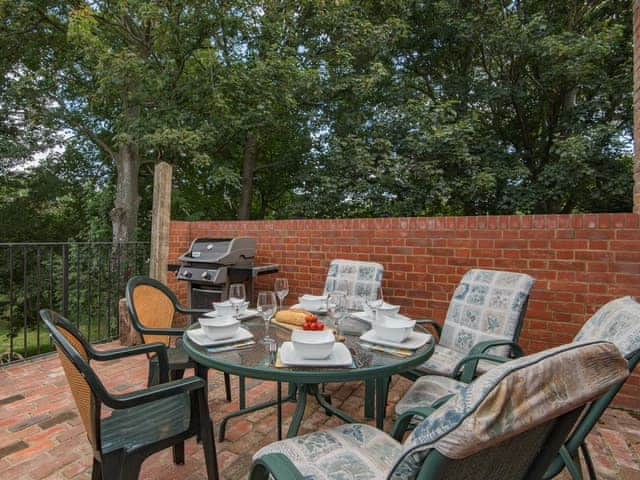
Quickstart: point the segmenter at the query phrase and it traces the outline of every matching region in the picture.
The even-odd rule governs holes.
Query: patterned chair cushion
[[[420,374],[425,375],[433,374],[437,375],[452,376],[456,366],[466,355],[441,345],[436,345],[432,356],[423,364],[416,369]],[[480,360],[475,371],[479,374],[485,373],[492,368],[499,364],[485,360]]]
[[[575,342],[600,340],[613,342],[628,360],[640,350],[640,303],[632,297],[626,296],[609,302],[599,309],[583,326],[574,339]]]
[[[624,380],[628,375],[626,362],[614,344],[606,342],[573,343],[510,361],[494,368],[463,388],[444,405],[420,423],[404,443],[402,452],[396,461],[390,478],[397,479],[414,478],[429,450],[435,449],[448,458],[459,459],[475,454],[581,406],[606,392],[611,386]]]
[[[374,298],[381,283],[384,269],[382,265],[378,263],[336,259],[331,262],[329,268],[325,284],[324,293],[325,295],[335,291],[341,291],[347,293],[347,307],[353,309],[358,309],[362,307],[362,297],[365,296]]]
[[[441,345],[466,355],[474,345],[483,341],[504,339],[515,340],[518,333],[527,299],[535,281],[533,277],[525,274],[510,272],[472,269],[463,276],[449,305],[440,340]],[[503,356],[508,355],[509,347],[498,347],[487,352]]]
[[[465,356],[464,354],[438,344],[436,345],[433,353],[430,358],[416,369],[420,373],[424,375],[433,374],[438,375],[451,376],[453,373],[456,366]]]
[[[467,384],[444,376],[432,375],[427,375],[417,379],[399,402],[395,405],[395,411],[396,415],[400,415],[410,409],[422,406],[430,406],[445,395],[454,394],[463,389]]]
[[[259,450],[252,458],[255,460],[269,453],[282,453],[292,461],[305,478],[317,480],[334,479],[384,479],[402,450],[402,445],[387,434],[370,426],[362,424],[346,424],[329,430],[325,430],[273,443]]]

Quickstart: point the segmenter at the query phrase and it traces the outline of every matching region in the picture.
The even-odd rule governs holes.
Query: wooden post
[[[634,151],[633,174],[634,181],[633,200],[633,212],[640,214],[640,1],[636,0],[633,3],[633,81],[634,85],[633,92],[634,116],[634,126],[633,130],[634,144]]]
[[[167,283],[167,270],[169,251],[169,235],[171,204],[172,166],[165,162],[159,162],[155,167],[154,176],[151,239],[150,266],[149,276],[165,284]]]

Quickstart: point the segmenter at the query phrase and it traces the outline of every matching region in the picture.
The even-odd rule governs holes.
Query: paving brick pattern
[[[91,451],[57,356],[49,356],[0,369],[0,479],[25,480],[54,479],[90,479]],[[610,409],[605,415],[601,423],[588,439],[600,479],[640,479],[640,417],[626,411]],[[275,410],[267,409],[230,422],[226,442],[217,443],[219,464],[223,479],[238,479],[247,477],[253,453],[262,446],[275,440]],[[144,463],[140,479],[172,479],[193,480],[206,478],[201,447],[192,439],[185,444],[186,463],[181,466],[173,466],[169,449],[154,455]],[[121,393],[142,387],[146,379],[146,360],[140,356],[99,364],[95,367],[108,389]],[[358,419],[362,419],[363,388],[360,383],[328,385],[334,403]],[[215,423],[225,414],[237,408],[237,398],[230,404],[225,401],[222,375],[211,371],[209,381],[209,404]],[[341,422],[334,417],[327,417],[314,401],[309,400],[303,421],[301,434],[336,425]],[[262,401],[275,396],[274,383],[249,381],[248,399]],[[394,379],[389,398],[389,413],[409,384],[404,378]],[[288,404],[283,408],[286,428],[295,405]],[[389,430],[392,422],[386,421],[385,430]],[[234,383],[234,395],[238,387]]]

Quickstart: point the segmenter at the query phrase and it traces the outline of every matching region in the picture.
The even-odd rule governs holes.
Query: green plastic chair
[[[527,309],[529,294],[536,280],[529,275],[515,272],[472,269],[465,273],[456,289],[450,302],[443,326],[432,320],[418,320],[418,325],[433,327],[439,339],[433,355],[425,363],[410,374],[409,378],[416,379],[423,375],[437,375],[454,378],[457,373],[457,365],[469,355],[487,352],[501,357],[520,356],[524,353],[517,343]],[[482,361],[477,367],[481,374],[496,365],[491,362]]]
[[[609,302],[599,309],[583,326],[573,341],[577,342],[588,341],[608,341],[616,345],[626,360],[629,373],[633,372],[640,360],[640,303],[632,297],[627,296]],[[589,405],[579,422],[545,475],[545,480],[557,475],[566,467],[572,478],[578,480],[582,478],[578,453],[582,452],[590,479],[596,479],[596,473],[585,442],[586,438],[623,385],[624,380],[612,386],[603,396]],[[396,406],[396,413],[401,414],[421,405],[436,408],[458,391],[465,388],[467,382],[474,378],[477,362],[483,360],[491,360],[495,362],[504,362],[508,360],[487,354],[475,354],[457,368],[461,375],[461,381],[449,379],[447,384],[441,381],[441,377],[427,376],[419,378]]]
[[[127,305],[132,324],[135,330],[139,332],[144,343],[155,342],[162,342],[167,348],[168,362],[171,379],[178,379],[183,377],[185,368],[194,368],[194,364],[183,349],[181,343],[181,339],[185,329],[172,327],[175,312],[190,315],[202,314],[210,311],[205,309],[188,309],[182,306],[173,292],[162,283],[145,276],[134,276],[127,282],[126,291]],[[148,386],[158,383],[158,361],[156,356],[148,356],[149,366]],[[231,402],[231,387],[229,374],[224,374],[226,399]],[[171,337],[178,337],[175,346],[171,346]]]
[[[514,272],[473,269],[465,273],[452,297],[443,326],[432,320],[417,320],[418,325],[431,327],[437,333],[439,341],[431,358],[418,369],[402,375],[416,382],[395,408],[395,414],[399,415],[415,406],[432,404],[444,396],[454,393],[461,388],[460,380],[467,384],[478,374],[486,372],[498,364],[489,360],[493,357],[499,358],[501,364],[504,360],[522,356],[524,352],[517,343],[525,317],[530,292],[535,282],[534,278],[528,275]],[[472,360],[482,354],[490,354],[480,360]]]
[[[497,366],[467,386],[437,410],[422,408],[420,413],[427,416],[410,434],[403,444],[398,441],[405,433],[406,419],[413,417],[414,411],[400,418],[390,436],[368,425],[357,424],[345,425],[274,443],[259,450],[253,460],[250,479],[306,479],[323,480],[349,478],[386,479],[444,479],[451,480],[477,478],[488,480],[522,479],[535,480],[541,479],[587,404],[627,377],[626,362],[615,346],[607,342],[591,342],[562,346]]]
[[[640,303],[634,298],[628,296],[611,301],[599,309],[585,324],[576,336],[574,342],[601,340],[609,341],[615,344],[627,361],[629,374],[633,372],[640,360]],[[625,382],[621,381],[614,385],[600,398],[589,405],[585,413],[543,478],[548,479],[556,476],[566,467],[573,480],[580,480],[582,476],[578,454],[579,450],[583,454],[589,478],[596,480],[595,469],[585,442],[586,438],[622,387]]]
[[[92,480],[132,480],[138,478],[141,465],[146,458],[157,451],[173,447],[173,459],[175,464],[184,464],[184,439],[199,435],[204,450],[208,479],[218,479],[218,473],[212,423],[209,414],[205,390],[206,384],[202,379],[195,377],[168,382],[168,367],[166,346],[161,343],[150,343],[138,346],[104,351],[95,350],[83,336],[70,322],[54,311],[42,309],[40,315],[53,340],[93,452]],[[108,392],[90,365],[90,361],[108,361],[139,354],[153,354],[157,357],[159,366],[159,384],[149,388],[119,395],[113,395]],[[109,416],[102,418],[103,405],[113,410]]]

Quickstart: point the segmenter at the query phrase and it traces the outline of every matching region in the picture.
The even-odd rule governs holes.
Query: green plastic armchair
[[[172,328],[175,312],[190,315],[205,313],[209,310],[197,309],[188,309],[182,306],[173,292],[163,284],[151,278],[143,276],[134,276],[127,282],[126,291],[127,305],[132,324],[135,330],[139,332],[144,343],[153,342],[162,342],[167,348],[168,362],[171,379],[178,379],[183,377],[185,368],[194,368],[194,364],[183,349],[181,343],[181,338],[184,333],[184,328]],[[158,381],[158,359],[153,355],[149,355],[149,370],[148,385],[155,385]],[[224,374],[226,399],[231,402],[231,394],[230,375]],[[175,346],[171,346],[171,337],[178,337]]]
[[[577,342],[588,341],[608,341],[616,345],[626,360],[629,373],[633,372],[640,360],[640,303],[632,297],[623,297],[607,303],[596,312],[583,326],[573,341]],[[582,476],[578,454],[583,454],[589,478],[596,480],[596,473],[585,440],[615,396],[624,384],[625,380],[615,384],[602,396],[590,404],[543,478],[548,479],[557,475],[566,467],[573,480],[580,480]],[[446,385],[441,381],[440,377],[426,376],[415,382],[399,403],[396,411],[400,414],[405,414],[405,420],[412,410],[417,418],[422,418],[418,406],[436,408],[443,404],[454,394],[465,387],[465,382],[450,379]],[[475,375],[475,367],[478,360],[490,360],[494,362],[505,362],[509,360],[479,352],[468,357],[466,362],[461,362],[456,368],[462,379],[472,379]]]
[[[624,380],[628,374],[625,361],[615,346],[606,342],[590,342],[559,347],[497,366],[464,388],[437,410],[422,408],[419,413],[427,416],[410,434],[403,444],[398,441],[404,433],[401,419],[390,436],[368,425],[357,424],[345,425],[274,443],[263,448],[255,454],[250,476],[251,480],[268,479],[306,479],[323,480],[349,478],[384,479],[444,479],[451,480],[475,478],[486,480],[522,479],[535,480],[541,479],[587,404],[600,396],[615,384]]]
[[[40,311],[40,315],[53,340],[88,438],[93,450],[93,463],[92,480],[137,480],[142,462],[153,453],[173,446],[173,459],[176,464],[184,464],[184,439],[199,435],[204,450],[208,479],[218,479],[218,474],[212,423],[210,419],[206,398],[205,383],[201,378],[195,377],[168,382],[168,365],[166,347],[162,342],[150,343],[133,347],[102,351],[95,350],[72,324],[56,312],[44,309]],[[159,383],[149,388],[119,395],[113,395],[108,392],[90,365],[90,361],[106,361],[140,354],[155,354],[159,367]],[[102,418],[102,405],[112,409],[111,415]]]

